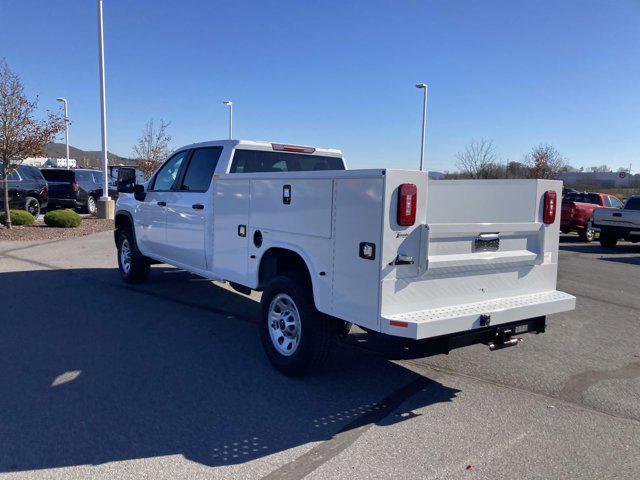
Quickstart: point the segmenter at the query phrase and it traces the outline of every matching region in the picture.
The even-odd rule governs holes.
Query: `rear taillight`
[[[398,202],[397,223],[401,226],[410,226],[414,225],[416,217],[417,195],[417,186],[414,184],[400,184],[398,191]]]
[[[557,196],[556,191],[550,190],[545,192],[544,199],[544,205],[543,222],[546,224],[550,224],[554,223],[556,217],[557,203]]]
[[[72,182],[71,186],[73,191],[78,191],[79,189],[78,183],[74,181],[75,182]]]

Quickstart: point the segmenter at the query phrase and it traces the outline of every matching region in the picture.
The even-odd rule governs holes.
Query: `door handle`
[[[622,214],[620,213],[613,213],[612,215],[616,217],[622,217]]]
[[[166,206],[166,202],[164,201],[158,201],[157,204],[159,206]]]
[[[204,209],[204,205],[200,204],[193,204],[192,207],[193,209],[198,210],[202,210]]]

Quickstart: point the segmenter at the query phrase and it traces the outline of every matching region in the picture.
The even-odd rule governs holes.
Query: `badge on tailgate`
[[[474,245],[474,251],[478,252],[485,251],[497,251],[499,248],[499,244],[500,242],[498,233],[482,233],[475,238]]]

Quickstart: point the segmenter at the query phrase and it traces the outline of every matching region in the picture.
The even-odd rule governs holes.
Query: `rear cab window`
[[[70,170],[51,170],[43,169],[41,172],[45,179],[49,182],[66,182],[71,183],[75,180],[75,176],[74,171]]]
[[[236,149],[234,154],[229,173],[251,173],[274,172],[311,171],[341,170],[345,170],[344,164],[343,160],[339,157],[272,151]]]
[[[628,210],[640,210],[640,197],[633,197],[628,199],[626,203],[624,208]]]
[[[574,202],[594,204],[599,205],[603,205],[602,199],[600,195],[596,194],[582,193],[570,193],[564,197],[563,201],[570,201]]]

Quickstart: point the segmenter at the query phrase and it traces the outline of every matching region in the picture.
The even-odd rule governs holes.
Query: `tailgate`
[[[573,297],[556,291],[557,260],[560,212],[556,214],[555,222],[549,225],[543,223],[544,194],[548,190],[554,190],[558,201],[561,197],[561,182],[538,180],[427,180],[407,172],[389,171],[387,178],[387,209],[382,262],[381,329],[389,333],[416,338],[425,338],[479,327],[480,315],[493,314],[493,324],[544,315],[572,308]],[[418,207],[416,223],[413,227],[401,227],[396,223],[394,209],[397,187],[404,182],[418,185]],[[408,322],[411,327],[398,326]]]
[[[42,169],[41,172],[47,182],[49,190],[49,197],[53,199],[59,198],[60,199],[64,199],[75,198],[78,192],[74,189],[73,184],[75,181],[75,176],[72,170]]]

